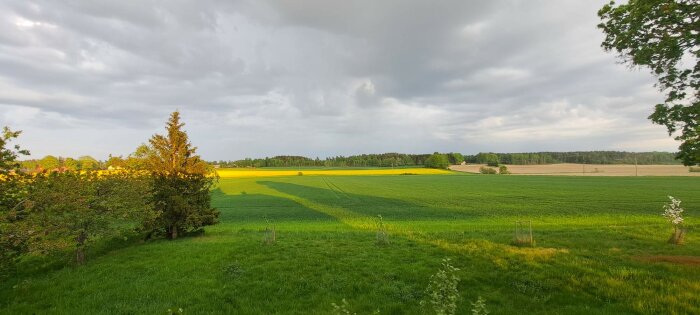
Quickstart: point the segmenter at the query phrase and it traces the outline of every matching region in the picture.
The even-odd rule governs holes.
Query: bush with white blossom
[[[682,243],[684,238],[685,230],[681,228],[682,224],[684,221],[682,214],[684,210],[680,205],[681,201],[671,196],[667,196],[671,201],[663,206],[664,210],[663,216],[673,225],[674,229],[674,233],[669,240],[669,242],[676,244]]]
[[[664,205],[664,211],[663,216],[667,218],[673,225],[675,228],[683,223],[682,211],[683,213],[684,209],[680,207],[681,201],[676,199],[672,196],[668,196],[670,200],[669,204]]]

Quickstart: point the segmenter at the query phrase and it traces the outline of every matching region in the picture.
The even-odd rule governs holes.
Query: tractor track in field
[[[340,197],[338,193],[335,189],[331,186],[326,178],[322,176],[321,178],[322,180],[326,185],[332,193],[337,199],[340,199]]]
[[[340,187],[329,180],[324,176],[323,175],[322,179],[327,186],[339,200],[341,197],[345,198],[349,200],[354,200],[352,201],[356,200],[353,198],[341,188]]]

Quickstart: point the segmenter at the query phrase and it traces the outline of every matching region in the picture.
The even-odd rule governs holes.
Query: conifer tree
[[[154,188],[153,195],[155,209],[160,213],[150,228],[163,231],[169,239],[176,239],[180,234],[200,229],[204,226],[215,224],[218,217],[218,211],[212,208],[209,190],[213,184],[214,179],[208,176],[207,164],[196,154],[196,147],[191,146],[186,133],[181,129],[185,124],[180,122],[180,114],[176,110],[171,115],[166,127],[167,135],[155,135],[149,140],[150,148],[147,160],[147,168],[152,172],[154,179]]]

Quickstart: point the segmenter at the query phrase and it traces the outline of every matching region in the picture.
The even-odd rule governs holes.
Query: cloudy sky
[[[0,2],[0,124],[25,131],[19,142],[38,158],[47,154],[66,156],[92,155],[103,160],[109,154],[126,155],[156,132],[161,132],[170,111],[181,110],[189,136],[205,159],[233,159],[283,154],[318,156],[389,152],[422,153],[437,151],[456,151],[461,153],[583,150],[674,151],[677,145],[662,128],[645,119],[663,96],[653,88],[654,78],[645,70],[633,70],[619,63],[614,54],[602,52],[596,12],[606,1],[403,1],[329,1],[325,0],[239,1],[50,1],[12,0]]]

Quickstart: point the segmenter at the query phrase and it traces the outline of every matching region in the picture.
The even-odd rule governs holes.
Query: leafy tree
[[[666,126],[670,135],[680,130],[676,140],[682,141],[677,157],[686,165],[700,164],[700,3],[696,0],[630,0],[626,3],[617,5],[613,0],[601,8],[598,13],[602,21],[598,26],[607,35],[601,46],[607,51],[616,51],[625,62],[631,65],[649,68],[658,79],[657,87],[667,95],[664,103],[656,105],[654,113],[648,117],[655,123]]]
[[[94,170],[99,169],[100,165],[99,161],[90,156],[82,156],[78,158],[78,160],[80,164],[80,169],[83,170]]]
[[[2,275],[12,268],[20,255],[26,251],[26,241],[15,230],[13,226],[13,219],[11,214],[16,208],[25,199],[26,191],[22,179],[25,176],[19,171],[20,165],[18,161],[19,156],[30,154],[27,150],[21,149],[19,145],[10,146],[10,143],[13,139],[18,138],[21,133],[20,131],[12,131],[8,127],[4,127],[0,139],[0,275]]]
[[[19,162],[22,170],[31,171],[35,170],[36,168],[40,166],[37,160],[31,159],[33,160],[26,160]]]
[[[86,259],[86,248],[95,240],[116,236],[140,226],[143,221],[151,220],[154,214],[149,205],[149,178],[135,176],[131,174],[118,174],[99,176],[93,172],[52,172],[35,176],[32,183],[28,187],[27,201],[23,204],[22,219],[15,222],[16,231],[24,231],[24,236],[28,241],[29,252],[44,255],[63,252],[67,250],[74,251],[76,263],[83,264]]]
[[[114,156],[110,155],[106,163],[107,168],[108,167],[117,168],[125,168],[126,166],[126,161],[120,156]]]
[[[425,166],[431,168],[443,169],[447,169],[449,165],[449,161],[447,155],[438,153],[439,152],[435,152],[429,157],[425,160]]]
[[[476,159],[477,163],[486,164],[490,166],[497,166],[500,164],[500,160],[498,155],[494,153],[481,153],[477,154]]]
[[[450,164],[460,164],[465,161],[465,160],[464,156],[460,153],[449,153],[448,156]]]
[[[150,225],[154,229],[163,229],[168,238],[174,239],[184,232],[200,229],[204,226],[215,224],[219,213],[211,207],[210,190],[214,179],[208,176],[208,166],[199,156],[195,154],[196,148],[191,145],[186,134],[181,128],[185,125],[180,122],[179,112],[175,111],[171,115],[166,127],[167,135],[154,135],[149,141],[150,146],[148,150],[147,169],[153,173],[154,179],[154,205],[160,216]]]
[[[78,170],[80,167],[79,161],[75,159],[68,157],[70,158],[66,158],[63,162],[63,165],[67,170],[74,171]]]
[[[19,145],[15,145],[12,147],[10,147],[10,142],[21,134],[21,131],[11,131],[8,127],[4,127],[0,139],[0,174],[6,174],[18,170],[20,166],[18,159],[20,155],[29,155],[29,151],[21,149]]]
[[[124,162],[126,167],[130,169],[139,170],[144,170],[148,169],[148,160],[149,156],[153,154],[152,150],[149,146],[145,144],[140,144],[142,145],[138,146],[134,153],[130,154]]]
[[[38,162],[41,167],[46,170],[52,170],[57,168],[60,167],[60,162],[58,158],[54,156],[50,155],[46,156],[40,160]]]

